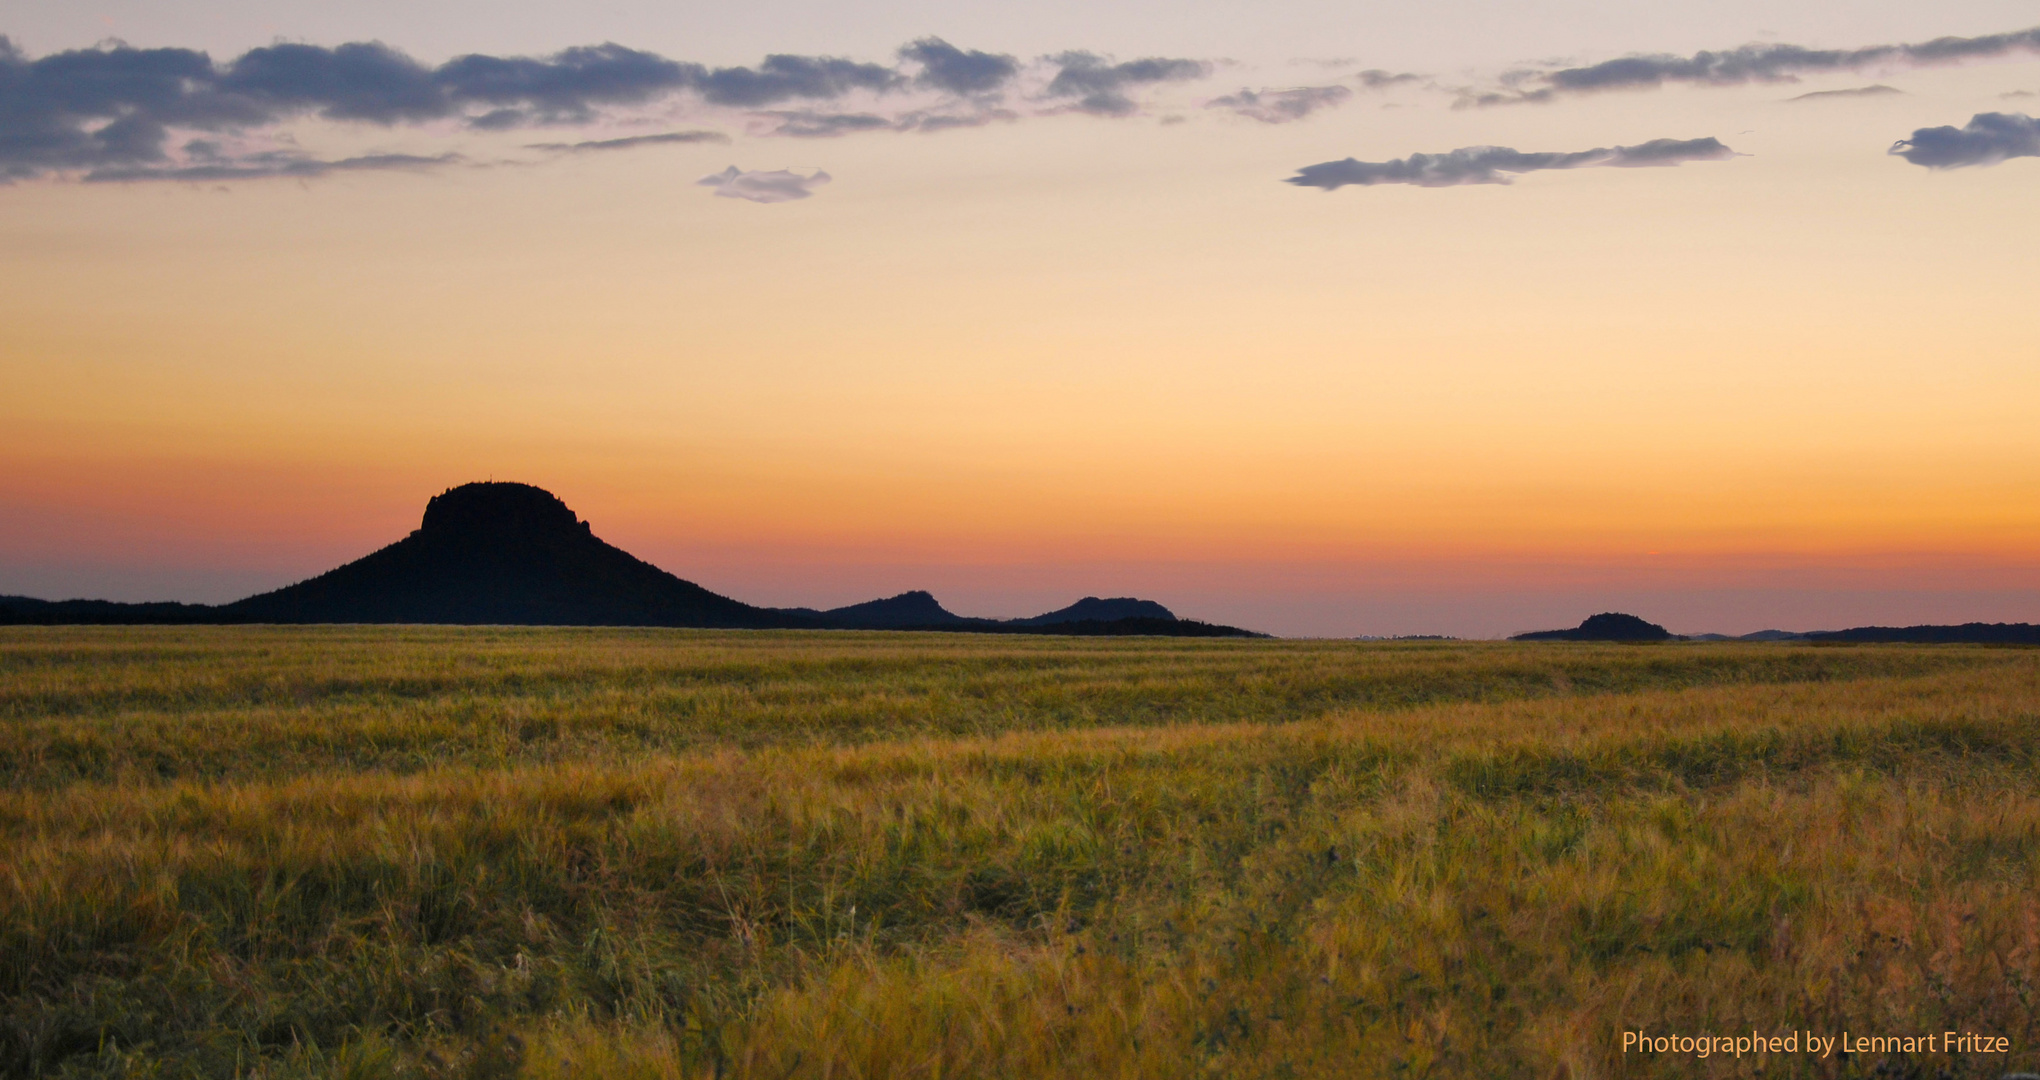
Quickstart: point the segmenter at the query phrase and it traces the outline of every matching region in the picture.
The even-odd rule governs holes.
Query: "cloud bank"
[[[98,179],[187,178],[202,172],[309,175],[342,167],[268,146],[246,144],[267,129],[301,116],[381,126],[448,124],[483,131],[595,123],[606,111],[688,94],[702,106],[746,110],[772,123],[765,133],[811,137],[869,130],[936,131],[1017,117],[1001,103],[1022,76],[1024,65],[1012,56],[958,48],[932,36],[901,47],[896,66],[835,57],[774,54],[752,67],[715,67],[679,61],[612,43],[572,48],[543,57],[464,55],[432,67],[378,41],[327,46],[285,43],[254,49],[222,63],[197,50],[106,45],[30,58],[0,35],[0,182],[60,173]],[[1032,70],[1051,111],[1077,110],[1107,117],[1137,113],[1133,92],[1148,85],[1202,77],[1210,65],[1189,59],[1151,58],[1119,63],[1086,51],[1041,58]],[[817,108],[856,95],[878,98],[908,94],[907,105],[890,114]],[[539,144],[543,149],[617,149],[696,138],[652,137]],[[402,154],[346,160],[381,160],[412,167]],[[185,153],[194,144],[209,148],[210,159]]]
[[[1800,76],[1878,67],[1921,67],[2040,51],[2040,26],[2032,29],[1975,37],[1944,37],[1921,43],[1882,45],[1846,50],[1818,50],[1790,44],[1753,44],[1723,51],[1702,51],[1686,57],[1669,54],[1639,54],[1576,68],[1512,73],[1514,82],[1534,88],[1462,94],[1459,107],[1548,102],[1564,94],[1656,88],[1671,82],[1725,87],[1758,82],[1793,82]]]
[[[1916,129],[1909,138],[1897,141],[1888,151],[1913,164],[1935,169],[1994,165],[2010,158],[2040,156],[2040,122],[2025,114],[1977,113],[1962,129],[1950,126]]]
[[[1738,156],[1715,137],[1688,140],[1659,139],[1632,146],[1621,146],[1566,153],[1526,153],[1503,147],[1484,146],[1462,148],[1443,154],[1418,154],[1385,162],[1363,162],[1352,158],[1303,167],[1286,183],[1330,191],[1349,185],[1407,184],[1423,187],[1443,187],[1476,184],[1508,184],[1512,174],[1594,167],[1668,167],[1691,161],[1723,160]]]
[[[733,165],[722,172],[702,178],[696,184],[714,188],[714,195],[763,203],[776,203],[808,198],[816,187],[831,181],[829,174],[820,170],[804,173],[788,169],[769,171],[744,171]]]

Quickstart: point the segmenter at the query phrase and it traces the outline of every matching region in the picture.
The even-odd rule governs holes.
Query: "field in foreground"
[[[821,1077],[1976,1076],[2035,1068],[2040,1019],[2040,652],[1963,647],[1627,646],[1033,639],[894,634],[394,628],[25,628],[0,631],[0,1075]],[[1965,1031],[2009,1037],[2011,1054],[1624,1055],[1621,1032],[1749,1034],[1861,1035]]]

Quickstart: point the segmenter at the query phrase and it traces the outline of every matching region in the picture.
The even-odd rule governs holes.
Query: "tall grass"
[[[207,630],[22,632],[6,638],[0,693],[16,748],[90,734],[106,751],[90,769],[46,751],[0,794],[0,1075],[908,1077],[1898,1075],[1993,1075],[2032,1064],[2040,1017],[2040,653],[1956,648],[1375,646],[1323,643],[985,641],[876,635]],[[1745,1033],[1749,1030],[1884,1033],[1961,1029],[2010,1036],[2011,1056],[1829,1059],[1623,1055],[1620,1032]],[[576,717],[578,737],[504,749],[499,716],[520,709]],[[377,710],[433,727],[444,757],[375,750]],[[852,721],[800,726],[807,708]]]

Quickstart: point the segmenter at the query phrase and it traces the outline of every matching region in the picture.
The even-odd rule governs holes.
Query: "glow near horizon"
[[[672,146],[506,168],[194,186],[23,182],[0,190],[0,520],[0,591],[221,599],[312,573],[403,535],[432,492],[486,474],[548,486],[616,543],[688,578],[756,603],[830,605],[923,586],[966,614],[1033,614],[1091,592],[1150,594],[1185,614],[1289,633],[1501,632],[1562,624],[1627,601],[1677,630],[1749,630],[1776,624],[2040,618],[2040,459],[2030,403],[2040,399],[2025,285],[2040,278],[2030,160],[1936,174],[1881,154],[1894,137],[2020,103],[1998,95],[2040,85],[2034,59],[1772,85],[1600,95],[1546,107],[1453,111],[1439,95],[1366,96],[1296,124],[1265,126],[1197,111],[1200,100],[1269,78],[1239,69],[1169,93],[1147,119],[1050,118],[931,136],[883,135]],[[1558,151],[1710,134],[1751,157],[1665,169],[1533,173],[1504,188],[1296,190],[1274,182],[1307,163],[1489,144]],[[837,179],[813,199],[770,207],[709,198],[691,182],[734,161],[749,169],[821,164]],[[430,149],[438,133],[300,122],[301,137],[337,149]],[[1963,11],[1924,33],[1823,34],[1813,43],[1846,46],[2027,25],[2001,7],[1992,26]],[[1783,97],[1879,81],[1905,95],[1786,106]],[[1679,41],[1635,41],[1613,51],[1679,51]],[[952,33],[964,47],[1020,49]]]

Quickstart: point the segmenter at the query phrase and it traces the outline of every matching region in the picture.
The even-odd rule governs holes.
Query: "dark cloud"
[[[817,169],[811,173],[802,173],[787,169],[768,171],[744,171],[733,165],[722,172],[702,178],[697,184],[714,188],[717,196],[742,199],[762,203],[775,203],[808,198],[816,187],[831,181],[830,175]]]
[[[1243,116],[1266,123],[1283,123],[1303,119],[1315,111],[1340,105],[1352,97],[1352,91],[1342,86],[1321,86],[1256,91],[1244,88],[1236,93],[1215,99],[1207,103],[1207,108],[1223,108]]]
[[[510,110],[521,113],[523,122],[581,122],[591,118],[597,106],[638,104],[669,93],[697,86],[708,74],[700,65],[682,63],[612,43],[571,48],[545,58],[462,55],[435,70],[434,79],[453,100],[463,105],[502,106],[488,117]]]
[[[729,137],[719,132],[707,131],[686,131],[567,143],[560,142],[528,144],[527,149],[561,152],[576,152],[618,150],[661,144],[730,143]]]
[[[903,84],[906,79],[892,68],[837,58],[776,54],[767,57],[757,68],[718,68],[697,77],[692,85],[709,103],[745,107],[759,107],[796,99],[833,99],[855,90],[887,91]]]
[[[918,84],[958,95],[984,94],[999,90],[1017,75],[1020,66],[1013,56],[959,49],[938,37],[926,37],[901,48],[898,53],[903,59],[919,64],[922,70],[914,80]]]
[[[683,92],[714,106],[773,111],[779,135],[813,137],[868,130],[936,131],[1016,118],[999,106],[1000,92],[1021,77],[1021,65],[1011,56],[958,48],[931,36],[899,49],[899,67],[825,56],[771,55],[755,66],[711,68],[609,43],[568,49],[546,56],[463,55],[433,67],[381,42],[355,42],[329,47],[286,42],[257,48],[223,62],[189,48],[139,49],[116,43],[31,58],[0,36],[0,182],[55,173],[131,178],[235,167],[234,148],[248,145],[240,136],[303,116],[386,126],[452,121],[483,131],[593,123],[605,109],[641,105]],[[1092,53],[1072,52],[1048,59],[1055,71],[1046,94],[1100,115],[1129,115],[1137,110],[1128,92],[1137,86],[1202,76],[1209,66],[1197,61],[1156,58],[1114,63]],[[942,95],[940,106],[909,102],[915,112],[840,112],[822,106],[854,94],[881,94],[911,89]],[[314,175],[343,168],[338,162],[280,162],[240,158],[246,175]],[[171,151],[173,137],[182,146],[203,146],[220,159],[200,159],[197,150]],[[550,147],[607,146],[598,142],[541,144]]]
[[[2005,100],[2032,98],[2038,96],[2033,91],[2017,90],[1999,94],[1999,98]]]
[[[311,45],[283,44],[251,50],[227,66],[211,83],[222,94],[249,99],[273,115],[313,110],[329,118],[388,124],[435,119],[453,113],[457,100],[435,77],[433,70],[378,42],[344,44],[330,49]]]
[[[1888,151],[1914,164],[1937,169],[1996,164],[2010,158],[2040,156],[2040,122],[2025,114],[1978,113],[1962,128],[1943,126],[1915,130],[1909,138],[1896,142]]]
[[[1304,167],[1284,182],[1329,191],[1348,185],[1406,184],[1427,187],[1510,183],[1510,174],[1591,167],[1664,167],[1691,161],[1723,160],[1737,155],[1714,137],[1688,140],[1660,139],[1632,146],[1622,146],[1567,153],[1525,153],[1502,147],[1465,147],[1446,154],[1417,154],[1385,162],[1362,162],[1351,158]]]
[[[1210,72],[1210,64],[1186,59],[1148,58],[1116,64],[1096,54],[1073,50],[1049,58],[1060,69],[1044,91],[1049,98],[1076,98],[1075,107],[1081,111],[1104,116],[1127,116],[1137,111],[1138,106],[1125,91],[1131,87],[1156,83],[1201,78]]]
[[[1904,94],[1904,92],[1888,85],[1877,84],[1858,88],[1813,92],[1796,96],[1786,100],[1796,102],[1830,99],[1871,97]]]
[[[1685,57],[1669,54],[1634,55],[1583,67],[1517,74],[1525,81],[1539,84],[1532,88],[1461,95],[1460,107],[1551,101],[1559,94],[1608,90],[1655,88],[1671,82],[1718,86],[1741,85],[1756,82],[1792,82],[1802,75],[1852,70],[1875,66],[1898,67],[1926,66],[2040,50],[2040,27],[2026,30],[1970,38],[1944,37],[1921,43],[1885,45],[1846,50],[1818,50],[1790,44],[1752,44],[1725,51],[1704,51]]]

